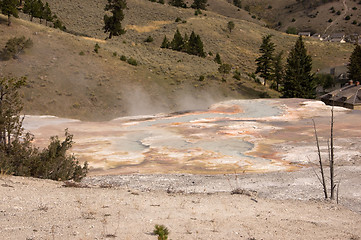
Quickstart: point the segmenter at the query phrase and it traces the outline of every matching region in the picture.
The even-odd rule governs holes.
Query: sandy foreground
[[[359,211],[352,211],[345,206],[323,201],[321,197],[315,200],[278,199],[258,191],[245,190],[240,194],[231,194],[229,190],[236,187],[237,182],[248,184],[255,183],[260,180],[257,176],[240,178],[182,175],[155,175],[139,176],[131,175],[104,179],[94,178],[86,179],[82,184],[87,188],[65,187],[63,182],[11,176],[0,176],[0,193],[2,200],[0,206],[0,239],[158,239],[152,234],[155,224],[164,224],[170,231],[169,239],[361,239],[361,215]],[[290,181],[290,177],[297,175],[287,173],[276,182]],[[189,183],[187,188],[180,189],[177,184],[182,180]],[[297,185],[288,184],[291,188],[298,189]],[[308,171],[297,173],[306,176]],[[271,180],[277,175],[270,175]],[[168,185],[170,180],[175,185]],[[298,193],[293,198],[303,195]],[[205,186],[202,191],[200,185]],[[315,186],[311,185],[311,192]],[[268,192],[272,192],[268,185]],[[225,191],[218,191],[220,187]],[[317,196],[321,196],[317,189]],[[116,184],[117,181],[124,184]],[[277,195],[277,191],[272,191]]]

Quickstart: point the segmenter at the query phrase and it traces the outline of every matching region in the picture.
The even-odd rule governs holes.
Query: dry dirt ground
[[[2,198],[0,206],[0,231],[1,239],[158,239],[152,234],[155,224],[164,224],[170,231],[169,239],[361,239],[361,214],[337,204],[320,200],[322,194],[313,183],[300,184],[310,172],[302,171],[296,173],[268,174],[235,176],[155,175],[137,175],[86,179],[82,185],[91,187],[81,188],[67,187],[61,182],[20,177],[0,176],[0,194]],[[251,187],[260,191],[243,189],[240,194],[231,194],[229,189],[235,189],[238,185]],[[319,198],[305,200],[306,193]],[[292,191],[302,185],[299,191]],[[312,186],[307,190],[305,186]]]

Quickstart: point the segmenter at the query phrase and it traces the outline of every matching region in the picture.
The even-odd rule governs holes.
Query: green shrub
[[[351,18],[348,14],[345,18],[346,21],[350,20],[350,18]]]
[[[177,17],[175,20],[175,22],[181,22],[182,21],[180,17]]]
[[[161,4],[165,4],[165,1],[163,0],[159,0],[158,3]]]
[[[26,49],[32,47],[33,43],[31,39],[30,38],[26,39],[25,36],[21,36],[23,37],[16,37],[10,38],[7,42],[5,46],[0,53],[0,56],[1,60],[9,60],[12,58],[17,59],[19,54],[20,54]]]
[[[160,225],[156,224],[154,229],[153,232],[154,235],[158,235],[158,240],[166,240],[168,239],[169,231],[164,225]]]
[[[239,71],[237,69],[234,73],[233,78],[237,79],[235,80],[240,80],[241,79],[241,75]]]
[[[41,151],[32,145],[33,137],[30,133],[23,133],[23,117],[20,116],[23,106],[19,93],[19,89],[26,84],[26,78],[8,78],[4,77],[0,79],[0,89],[7,89],[2,94],[2,104],[0,104],[0,117],[1,121],[0,128],[3,138],[0,139],[0,169],[14,175],[27,176],[57,180],[73,180],[78,181],[85,177],[88,171],[87,162],[82,167],[73,155],[68,155],[67,152],[72,146],[73,142],[73,135],[69,134],[65,129],[65,139],[62,143],[57,136],[51,138],[51,141],[48,147]]]
[[[127,60],[128,64],[135,66],[139,65],[138,64],[138,62],[134,59],[131,57]]]
[[[153,36],[148,36],[144,41],[144,42],[148,42],[149,43],[154,41],[155,40],[151,37]]]
[[[125,55],[121,55],[120,58],[121,61],[127,61],[127,57]]]
[[[200,81],[204,81],[205,78],[204,75],[201,75],[198,80]]]
[[[96,43],[94,47],[94,52],[97,53],[99,52],[100,47],[98,43]]]
[[[116,57],[117,56],[117,52],[113,52],[113,57]]]
[[[79,54],[80,56],[84,56],[86,54],[82,51],[80,51]]]
[[[229,64],[224,63],[226,64],[221,64],[219,68],[218,69],[219,72],[225,74],[229,74],[231,70],[232,66]]]

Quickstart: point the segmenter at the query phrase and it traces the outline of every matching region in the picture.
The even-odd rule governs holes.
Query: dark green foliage
[[[80,56],[84,56],[86,54],[82,51],[80,51],[79,54]]]
[[[175,21],[176,22],[181,22],[182,21],[180,17],[177,17]]]
[[[201,15],[202,13],[202,11],[200,9],[196,9],[194,13],[195,16]]]
[[[158,235],[158,240],[166,240],[168,239],[169,231],[164,225],[160,225],[156,224],[154,229],[153,232],[154,235]]]
[[[134,59],[131,57],[127,60],[127,63],[131,65],[136,66],[138,65],[138,62]]]
[[[345,20],[350,20],[351,17],[348,15],[345,17]]]
[[[175,34],[174,35],[173,39],[170,44],[170,46],[173,50],[180,51],[183,49],[184,43],[183,38],[180,33],[178,29],[177,29]]]
[[[114,36],[119,36],[125,33],[125,30],[121,27],[121,22],[124,18],[123,9],[127,9],[127,4],[125,0],[108,0],[108,4],[105,6],[104,10],[106,11],[110,11],[112,14],[112,16],[104,15],[104,25],[103,29],[105,33],[109,33],[109,35],[108,39],[111,39],[113,35]]]
[[[292,18],[291,22],[295,22],[297,20],[294,18]]]
[[[0,169],[14,175],[29,176],[41,178],[49,178],[55,180],[68,180],[72,179],[78,181],[85,177],[88,171],[87,163],[82,167],[73,155],[67,155],[66,152],[73,144],[72,140],[73,136],[66,131],[65,134],[65,139],[62,143],[57,137],[52,137],[49,146],[41,152],[36,148],[32,146],[33,136],[29,133],[24,134],[22,125],[24,117],[20,116],[23,107],[18,90],[27,83],[25,78],[8,78],[4,77],[0,79]]]
[[[223,74],[229,74],[231,70],[232,66],[229,64],[221,64],[219,68],[218,69],[219,72]]]
[[[122,61],[126,61],[127,59],[128,58],[124,55],[121,55],[120,60]]]
[[[240,80],[241,78],[241,74],[237,69],[234,73],[233,78],[237,79],[235,80]]]
[[[234,22],[233,21],[229,21],[227,25],[227,27],[230,33],[231,33],[235,26]]]
[[[162,43],[161,48],[169,48],[170,46],[170,45],[169,41],[165,35]]]
[[[341,11],[337,11],[336,13],[337,15],[341,15]]]
[[[286,31],[287,34],[292,34],[297,35],[298,33],[297,29],[294,27],[288,27]]]
[[[53,15],[53,26],[54,28],[59,29],[63,31],[66,31],[66,28],[62,23],[57,17],[56,15]]]
[[[282,61],[283,52],[281,50],[281,52],[277,54],[274,58],[273,63],[273,69],[272,78],[274,81],[273,87],[272,88],[278,91],[279,91],[279,87],[282,83],[284,76],[284,69]]]
[[[203,43],[201,40],[200,36],[196,34],[192,31],[192,32],[189,38],[187,34],[185,34],[183,38],[182,36],[178,29],[174,35],[173,39],[169,44],[169,42],[166,36],[164,38],[162,43],[161,48],[169,48],[176,51],[180,51],[185,52],[189,54],[198,56],[203,57],[206,55],[203,49]]]
[[[236,7],[241,8],[242,8],[241,0],[233,0],[233,3]]]
[[[165,1],[163,0],[158,0],[158,3],[163,4],[165,4]]]
[[[324,90],[325,89],[328,89],[335,86],[336,82],[334,78],[331,74],[318,74],[315,76],[315,80],[318,86],[322,86]]]
[[[23,35],[22,37],[15,37],[8,40],[5,46],[0,53],[0,59],[3,60],[9,60],[12,58],[17,59],[20,53],[22,53],[26,48],[30,48],[33,44],[32,40],[30,38],[26,39]]]
[[[113,57],[116,57],[118,55],[117,52],[113,52]]]
[[[38,18],[41,16],[43,16],[43,3],[39,0],[26,0],[24,4],[23,12],[30,15],[30,21],[32,21],[34,17],[37,18]]]
[[[331,18],[327,21],[331,23],[333,20]]]
[[[272,79],[273,66],[273,62],[275,46],[271,41],[271,39],[272,35],[263,36],[262,43],[259,50],[261,54],[261,56],[256,59],[257,68],[255,73],[260,73],[260,75],[264,80],[264,84],[265,86],[267,81]]]
[[[169,3],[169,5],[171,5],[175,7],[180,7],[185,8],[187,7],[184,1],[185,0],[171,0],[167,3]]]
[[[148,36],[144,41],[144,42],[148,42],[149,43],[154,41],[155,40],[151,37],[153,36]]]
[[[48,22],[52,22],[53,20],[52,13],[48,3],[47,1],[44,7],[43,14],[43,20],[44,18],[46,22],[46,26]]]
[[[221,58],[218,52],[215,57],[214,61],[219,64],[222,64]]]
[[[349,77],[350,79],[361,82],[361,46],[357,44],[354,49],[349,59],[348,69]]]
[[[198,80],[200,81],[204,81],[205,77],[202,75],[201,75]]]
[[[282,97],[289,98],[315,98],[315,87],[314,74],[311,73],[312,67],[312,59],[310,55],[308,55],[301,36],[300,36],[291,50],[287,59],[284,82],[283,81]]]
[[[194,0],[193,4],[190,6],[195,9],[199,9],[206,10],[207,0]]]
[[[1,1],[0,2],[0,9],[2,13],[8,17],[8,26],[12,25],[11,24],[11,16],[18,17],[18,9],[17,11],[18,0],[3,0]]]
[[[72,147],[73,143],[73,135],[69,133],[66,128],[65,133],[65,140],[61,142],[57,136],[51,137],[51,141],[48,147],[46,148],[39,154],[40,158],[32,162],[30,172],[30,176],[41,178],[56,180],[69,180],[80,181],[84,177],[85,177],[88,171],[87,163],[86,162],[82,168],[77,160],[74,155],[67,155],[67,151]]]
[[[351,23],[354,25],[358,24],[357,23],[357,21],[355,20]]]
[[[94,52],[97,53],[99,52],[100,47],[98,43],[96,43],[94,47]]]
[[[205,54],[203,50],[203,44],[201,40],[199,35],[196,35],[192,30],[192,32],[188,41],[187,42],[185,52],[187,52],[189,54],[198,56],[203,57],[205,57]]]

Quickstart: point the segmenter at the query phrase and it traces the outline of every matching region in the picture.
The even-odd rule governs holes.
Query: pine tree
[[[105,25],[103,28],[105,33],[109,33],[109,37],[107,38],[111,40],[112,36],[119,36],[125,33],[125,31],[121,26],[121,22],[124,18],[123,9],[126,9],[127,5],[126,0],[108,0],[108,4],[105,6],[104,10],[107,11],[111,11],[112,15],[113,16],[104,15],[104,21]]]
[[[195,9],[199,9],[206,10],[207,2],[207,0],[194,0],[193,4],[190,6]]]
[[[183,38],[178,29],[177,29],[176,33],[175,33],[172,41],[170,45],[173,50],[179,51],[183,50],[184,45],[184,41]]]
[[[234,22],[233,21],[229,21],[227,25],[227,27],[230,32],[231,33],[235,26]]]
[[[262,43],[259,50],[262,55],[258,58],[256,60],[257,68],[255,73],[260,73],[260,75],[264,80],[264,84],[265,86],[267,81],[272,79],[273,65],[273,54],[275,49],[275,45],[271,41],[271,39],[272,35],[263,36]]]
[[[165,35],[162,43],[161,48],[169,48],[170,46],[170,45],[169,41]]]
[[[42,21],[44,13],[44,5],[42,1],[40,0],[38,0],[36,3],[36,15],[33,17],[36,17],[40,19],[40,23],[42,23]]]
[[[195,34],[193,30],[192,32],[189,39],[187,46],[186,51],[188,54],[195,55],[203,57],[205,57],[205,54],[203,50],[203,44],[200,38],[200,36]]]
[[[301,35],[296,42],[294,47],[291,51],[287,59],[284,82],[282,92],[282,97],[289,98],[315,98],[315,85],[314,74],[311,73],[312,67],[312,59],[310,55],[307,55],[307,51],[305,47]]]
[[[354,49],[349,59],[348,69],[349,77],[350,79],[361,82],[361,46],[357,44]]]
[[[46,27],[47,25],[47,23],[52,21],[53,20],[52,15],[51,9],[50,8],[48,3],[47,1],[44,7],[43,15],[43,19],[45,19],[46,23]]]
[[[283,67],[282,60],[283,51],[281,51],[274,57],[273,66],[273,78],[275,82],[275,88],[278,92],[279,91],[279,87],[282,83],[282,82],[284,75],[284,71]]]
[[[8,17],[8,26],[12,25],[11,24],[11,16],[18,17],[18,9],[17,11],[18,0],[2,0],[0,3],[0,5],[1,9],[0,9],[2,13]]]
[[[222,64],[221,58],[218,52],[215,57],[214,61],[219,64]]]
[[[185,8],[187,7],[184,1],[185,0],[170,0],[169,3],[169,5],[171,5],[175,7],[180,7]]]

